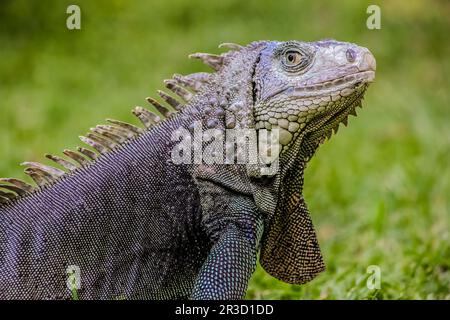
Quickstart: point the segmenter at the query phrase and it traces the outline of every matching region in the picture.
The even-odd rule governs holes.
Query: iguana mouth
[[[303,85],[298,87],[289,86],[291,87],[281,89],[273,93],[265,98],[266,102],[276,96],[283,94],[287,94],[292,97],[313,98],[323,96],[324,93],[331,94],[338,92],[351,86],[353,81],[353,86],[358,86],[364,83],[372,83],[375,77],[375,72],[370,70],[365,70],[347,74],[337,78],[329,79],[307,85]]]
[[[294,96],[303,97],[314,97],[321,96],[325,93],[330,94],[337,93],[343,90],[348,89],[355,88],[363,84],[369,83],[373,82],[375,76],[375,72],[370,70],[361,71],[349,74],[330,80],[326,80],[319,82],[306,86],[295,88],[293,94]],[[309,94],[310,91],[314,94]]]

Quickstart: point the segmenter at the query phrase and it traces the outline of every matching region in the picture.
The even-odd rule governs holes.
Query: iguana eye
[[[302,47],[288,43],[287,45],[280,47],[278,52],[275,53],[278,59],[283,70],[290,74],[298,74],[304,72],[312,62],[314,54],[313,48],[311,48],[305,45]]]
[[[300,52],[299,51],[291,50],[290,50],[285,53],[284,58],[285,61],[284,62],[286,66],[290,67],[295,66],[301,63],[302,59],[302,56]]]

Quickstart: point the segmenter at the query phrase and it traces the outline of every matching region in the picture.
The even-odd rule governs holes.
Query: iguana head
[[[347,117],[351,114],[356,115],[355,108],[361,105],[361,100],[368,84],[374,80],[376,66],[375,59],[368,49],[349,43],[326,40],[315,42],[267,42],[260,51],[253,74],[254,122],[257,129],[279,129],[280,165],[275,181],[276,206],[273,214],[269,214],[265,227],[260,260],[265,270],[277,278],[290,283],[303,283],[308,281],[324,269],[322,258],[312,223],[302,195],[304,168],[321,142],[332,135],[332,129],[336,132],[340,123],[347,124]],[[266,206],[265,202],[261,201],[261,206]]]
[[[261,52],[254,74],[254,89],[255,99],[254,112],[256,129],[264,128],[269,129],[278,128],[280,132],[280,141],[282,154],[294,145],[296,138],[300,136],[320,140],[332,134],[332,130],[337,131],[340,122],[346,123],[349,114],[354,114],[369,83],[373,81],[375,73],[375,59],[368,49],[349,43],[327,40],[315,42],[300,42],[296,41],[280,42],[269,42]]]

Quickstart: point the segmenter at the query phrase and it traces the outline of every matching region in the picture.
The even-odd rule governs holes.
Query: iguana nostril
[[[350,62],[354,62],[356,59],[356,53],[353,49],[349,48],[350,49],[347,49],[346,53],[346,57],[349,63]]]

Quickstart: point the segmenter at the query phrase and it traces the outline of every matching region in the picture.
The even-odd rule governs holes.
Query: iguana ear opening
[[[291,199],[286,199],[280,198],[274,215],[266,223],[262,241],[260,260],[261,265],[265,271],[274,277],[285,282],[293,284],[303,284],[310,281],[314,278],[321,272],[325,270],[325,267],[315,231],[308,211],[305,203],[302,198],[295,195],[290,195]]]

